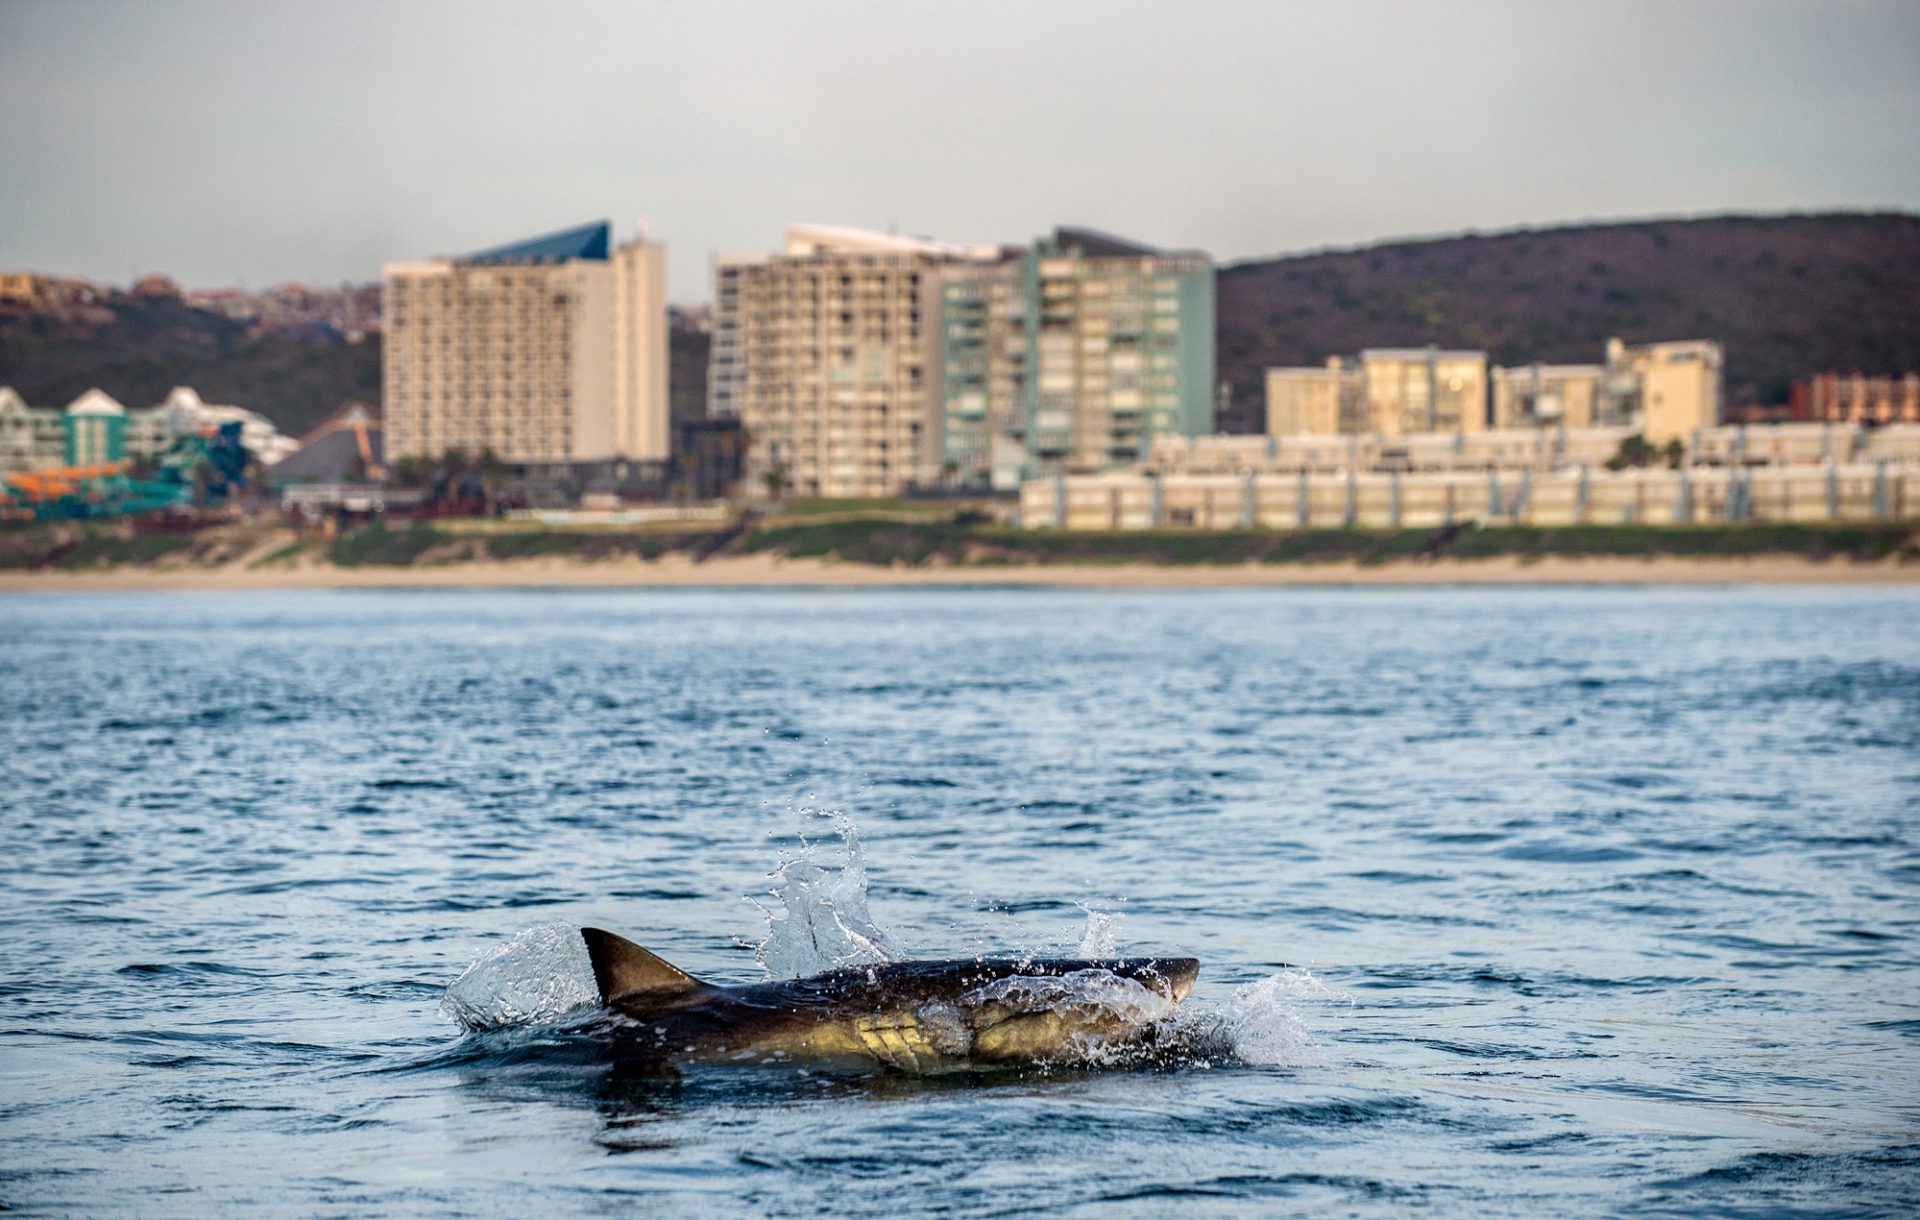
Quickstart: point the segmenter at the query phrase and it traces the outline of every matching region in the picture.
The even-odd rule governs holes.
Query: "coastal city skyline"
[[[145,277],[126,292],[21,272],[0,275],[0,302],[21,319],[83,328],[117,317],[116,308],[210,310],[268,333],[289,327],[353,346],[381,333],[380,445],[338,448],[333,425],[361,407],[345,401],[308,441],[376,478],[391,463],[473,453],[513,465],[518,483],[608,502],[682,494],[883,498],[931,488],[1049,497],[1033,519],[1065,524],[1062,477],[1133,471],[1146,524],[1163,523],[1162,441],[1197,440],[1219,431],[1232,384],[1217,380],[1215,265],[1204,251],[1164,249],[1069,225],[1030,245],[965,245],[836,226],[788,225],[782,249],[714,261],[717,307],[697,320],[664,302],[667,247],[642,228],[616,242],[609,220],[514,240],[452,259],[389,262],[380,292],[183,293],[165,277]],[[1507,345],[1504,364],[1483,348],[1412,342],[1419,329],[1316,363],[1264,367],[1266,455],[1250,449],[1235,459],[1239,471],[1307,471],[1270,442],[1309,437],[1445,438],[1457,458],[1468,436],[1492,430],[1509,438],[1465,461],[1467,470],[1536,460],[1531,433],[1556,432],[1549,464],[1591,466],[1573,451],[1618,446],[1606,466],[1750,464],[1758,450],[1709,438],[1725,420],[1724,348],[1717,338],[1607,339],[1570,364]],[[0,471],[93,467],[170,453],[176,439],[212,424],[192,387],[177,384],[164,404],[131,410],[95,385],[60,409],[28,400],[0,379]],[[1920,423],[1920,375],[1866,376],[1802,375],[1789,402],[1763,419],[1875,424]],[[311,481],[312,456],[244,406],[210,408],[251,431],[245,443],[277,481]],[[698,326],[705,401],[691,413],[669,400],[670,328]],[[1904,487],[1880,474],[1852,499],[1877,516],[1907,502]],[[1864,456],[1827,426],[1799,457],[1817,466]],[[1744,516],[1749,487],[1738,482],[1710,499],[1709,510]],[[1367,459],[1377,475],[1422,469],[1397,448]],[[1661,497],[1682,520],[1696,513],[1686,477]],[[1832,470],[1811,502],[1833,516],[1845,498]],[[1128,519],[1105,485],[1091,486],[1098,521]],[[1672,236],[1647,225],[1629,238],[1664,260]],[[1237,492],[1243,524],[1259,519],[1252,476]],[[1585,472],[1569,499],[1576,520],[1593,505]],[[1286,516],[1304,525],[1312,513],[1303,484]],[[1217,486],[1188,523],[1219,520]],[[1530,501],[1487,487],[1487,511]],[[1404,503],[1394,483],[1384,519],[1400,525]],[[1637,519],[1649,512],[1642,488],[1623,510]],[[1359,491],[1350,487],[1339,517],[1352,525]],[[1446,491],[1439,521],[1452,522],[1459,494]],[[1878,457],[1910,460],[1902,439]],[[1780,268],[1772,244],[1752,264]],[[1431,471],[1461,467],[1438,449]],[[1584,273],[1614,279],[1598,259]],[[1612,281],[1607,299],[1635,299]],[[1799,512],[1789,490],[1778,509]]]
[[[675,249],[667,298],[689,305],[710,300],[710,259],[762,247],[769,222],[832,223],[965,242],[1029,241],[1061,222],[1120,232],[1157,246],[1204,248],[1219,262],[1416,236],[1615,218],[1920,206],[1920,167],[1890,146],[1920,122],[1920,91],[1899,65],[1920,32],[1920,16],[1902,5],[1756,6],[1609,4],[1546,16],[1516,5],[1212,6],[1167,30],[1148,5],[893,10],[851,3],[772,12],[729,6],[643,11],[580,4],[551,11],[461,8],[459,57],[420,57],[452,11],[429,3],[309,14],[212,3],[96,10],[23,2],[0,9],[0,153],[15,170],[0,187],[0,266],[122,283],[156,271],[193,286],[368,283],[394,258],[454,254],[624,208]],[[563,59],[569,88],[548,88]]]

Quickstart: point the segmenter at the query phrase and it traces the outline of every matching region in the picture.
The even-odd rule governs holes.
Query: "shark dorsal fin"
[[[638,993],[650,992],[669,993],[699,989],[704,984],[639,945],[604,930],[582,927],[581,933],[587,947],[602,1002],[610,1003]]]

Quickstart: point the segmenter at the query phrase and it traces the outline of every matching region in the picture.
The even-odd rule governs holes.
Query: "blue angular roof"
[[[458,259],[459,263],[470,265],[561,262],[576,260],[606,261],[609,257],[611,225],[603,220],[516,243],[484,250]]]

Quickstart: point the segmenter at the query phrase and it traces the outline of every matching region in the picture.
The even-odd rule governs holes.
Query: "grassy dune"
[[[470,522],[364,527],[331,540],[298,534],[276,524],[232,524],[188,532],[136,532],[127,523],[0,526],[0,571],[231,568],[445,568],[478,563],[533,560],[598,562],[739,556],[829,560],[888,568],[1158,565],[1169,567],[1312,564],[1383,565],[1561,557],[1727,559],[1769,557],[1862,563],[1920,563],[1920,522],[1821,524],[1502,526],[1464,529],[1449,537],[1427,529],[1357,529],[1073,532],[1017,529],[980,521],[970,514],[867,516],[857,510],[849,513],[806,512],[752,525],[723,527],[573,528]]]

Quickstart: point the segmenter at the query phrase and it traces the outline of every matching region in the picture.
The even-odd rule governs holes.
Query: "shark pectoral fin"
[[[941,1063],[941,1050],[930,1041],[911,1014],[884,1014],[859,1018],[854,1023],[855,1033],[864,1049],[880,1062],[897,1070],[915,1074],[929,1073],[938,1069]]]
[[[703,988],[705,984],[638,945],[619,936],[596,928],[581,928],[581,934],[587,948],[602,1002],[610,1003],[635,994],[646,992],[673,993]]]

